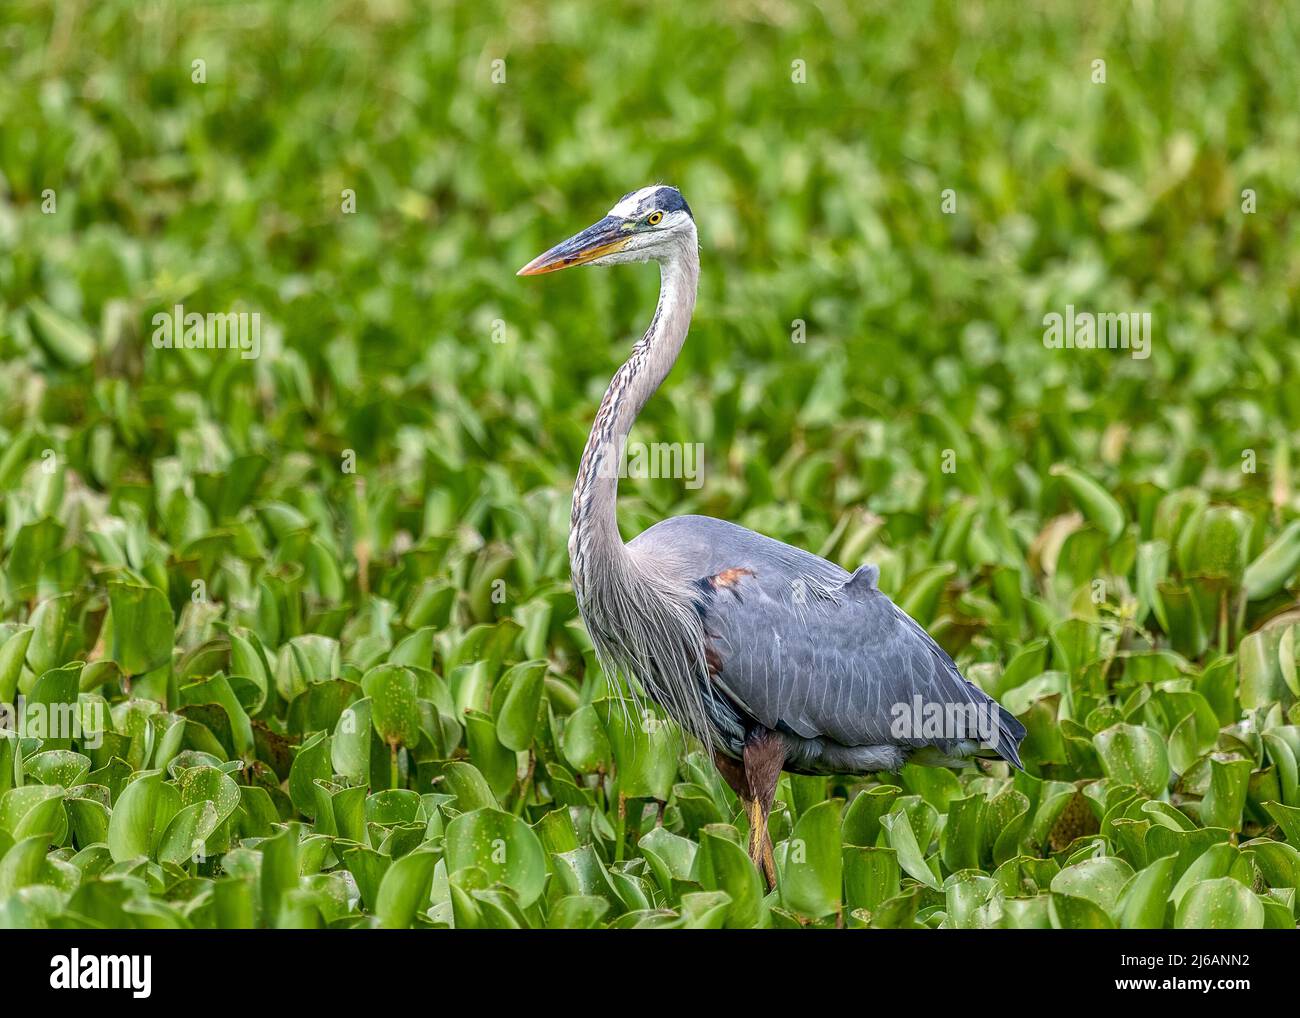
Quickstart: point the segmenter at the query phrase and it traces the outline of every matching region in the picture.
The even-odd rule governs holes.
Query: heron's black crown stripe
[[[665,186],[658,189],[655,193],[655,206],[664,212],[683,211],[693,219],[693,213],[683,196],[676,188]]]

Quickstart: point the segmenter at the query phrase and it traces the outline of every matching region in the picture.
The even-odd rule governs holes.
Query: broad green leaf
[[[513,890],[521,906],[527,908],[541,894],[546,878],[546,858],[536,834],[520,819],[497,809],[481,808],[458,816],[448,824],[445,839],[445,848],[449,870],[453,872],[471,866],[483,871],[493,883],[502,883]]]
[[[1173,886],[1177,856],[1166,856],[1152,863],[1132,876],[1120,896],[1119,905],[1120,927],[1127,929],[1160,929],[1165,927],[1169,896]]]
[[[502,745],[513,751],[526,751],[531,745],[536,731],[547,663],[543,660],[525,662],[512,668],[502,677],[493,696],[493,706],[496,719],[496,734]]]
[[[672,788],[682,747],[682,735],[676,725],[664,720],[647,708],[641,713],[631,701],[603,699],[594,704],[604,726],[616,764],[619,791],[628,798],[650,798],[667,801]]]
[[[418,681],[414,672],[407,668],[396,665],[382,665],[368,671],[362,680],[362,687],[370,701],[372,722],[381,739],[391,746],[412,746],[419,742],[421,718],[418,703]]]
[[[134,676],[153,671],[171,660],[173,641],[173,615],[165,595],[157,587],[123,582],[110,582],[107,586],[112,615],[113,640],[110,655],[126,675]]]
[[[1231,877],[1221,877],[1198,883],[1188,889],[1178,906],[1174,926],[1180,929],[1259,929],[1264,927],[1264,909],[1257,896],[1246,886]]]
[[[1090,901],[1109,916],[1114,916],[1124,886],[1133,875],[1133,868],[1122,860],[1114,857],[1104,856],[1073,864],[1063,869],[1052,879],[1050,888],[1054,895],[1064,895],[1073,900],[1081,899]]]
[[[384,874],[379,886],[374,912],[382,927],[392,929],[409,928],[417,915],[427,909],[434,869],[438,861],[438,854],[429,850],[416,850],[393,862]]]
[[[1135,785],[1151,797],[1158,797],[1163,793],[1169,781],[1170,770],[1164,743],[1158,734],[1145,727],[1120,723],[1095,735],[1092,741],[1100,757],[1107,776],[1112,782]]]
[[[790,838],[779,846],[775,852],[778,871],[778,884],[783,904],[795,913],[817,919],[840,908],[842,875],[840,832],[841,800],[829,800],[814,805],[800,817]]]
[[[880,821],[890,846],[896,853],[898,862],[903,871],[915,879],[937,890],[941,888],[941,883],[924,859],[907,814],[903,812],[894,812],[881,817]]]
[[[108,845],[114,861],[120,862],[144,856],[153,859],[164,832],[181,807],[181,795],[175,787],[164,780],[164,774],[155,771],[142,774],[125,787],[113,808],[108,831]]]
[[[732,902],[725,925],[729,928],[750,928],[761,924],[765,919],[761,878],[745,851],[736,841],[722,833],[718,826],[711,826],[701,831],[694,875],[697,882],[706,890],[726,892]]]

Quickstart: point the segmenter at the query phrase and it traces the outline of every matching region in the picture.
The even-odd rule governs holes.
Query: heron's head
[[[536,275],[584,264],[600,265],[654,260],[663,262],[695,242],[695,227],[691,211],[681,193],[673,186],[653,185],[627,194],[599,221],[540,255],[518,271],[518,275]]]

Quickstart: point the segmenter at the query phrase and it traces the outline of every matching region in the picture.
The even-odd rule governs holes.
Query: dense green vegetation
[[[0,702],[25,705],[24,726],[0,735],[0,926],[1295,926],[1300,857],[1298,632],[1300,360],[1293,295],[1300,280],[1300,26],[1294,6],[1245,2],[1060,5],[637,2],[597,14],[588,3],[15,3],[0,23]],[[668,724],[624,725],[622,705],[596,668],[566,580],[568,490],[599,393],[650,315],[659,278],[646,266],[516,280],[525,260],[601,215],[622,193],[658,179],[680,185],[699,221],[705,275],[683,360],[637,426],[638,439],[701,444],[705,484],[633,479],[622,483],[624,535],[682,511],[728,518],[854,566],[879,562],[882,585],[1027,726],[1025,771],[908,769],[873,779],[783,778],[772,820],[781,884],[771,895],[744,854],[745,816],[708,761]],[[1046,347],[1044,315],[1076,311],[1152,313],[1151,355]],[[155,348],[155,314],[258,312],[261,355]]]

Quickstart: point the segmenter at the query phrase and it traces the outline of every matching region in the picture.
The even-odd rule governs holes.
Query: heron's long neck
[[[616,514],[617,483],[628,434],[643,407],[669,373],[681,349],[688,330],[696,298],[699,272],[697,246],[691,241],[672,258],[661,262],[661,288],[656,312],[644,336],[635,345],[631,355],[614,376],[600,404],[580,465],[574,490],[569,547],[575,588],[581,593],[589,576],[603,569],[616,570],[629,559],[618,528]]]

